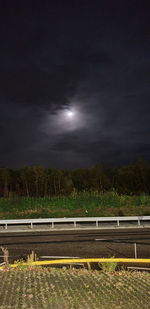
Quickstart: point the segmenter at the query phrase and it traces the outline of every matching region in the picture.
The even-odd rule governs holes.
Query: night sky
[[[149,1],[126,0],[60,1],[40,1],[0,1],[0,167],[7,167],[16,168],[26,165],[42,165],[47,167],[68,168],[89,167],[97,164],[116,165],[131,163],[141,158],[150,162],[150,8]]]

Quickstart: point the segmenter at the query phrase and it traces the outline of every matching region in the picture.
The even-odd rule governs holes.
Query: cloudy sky
[[[150,20],[149,16],[150,8],[148,1],[129,0],[84,0],[76,1],[70,0],[52,1],[0,1],[0,167],[20,167],[26,165],[43,165],[49,167],[73,168],[91,166],[100,163],[111,165],[126,164],[141,158],[150,161]]]

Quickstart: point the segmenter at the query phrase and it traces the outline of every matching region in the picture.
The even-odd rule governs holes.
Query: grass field
[[[75,196],[61,197],[54,197],[32,198],[18,197],[6,199],[7,198],[0,198],[0,219],[30,218],[63,217],[69,217],[92,216],[117,216],[140,215],[150,215],[150,196],[146,195],[136,196],[121,195],[121,196],[114,192],[109,192],[102,194],[96,192],[90,193],[84,192]]]
[[[30,269],[15,269],[0,272],[0,280],[1,284],[0,293],[0,309],[61,309],[80,309],[84,308],[91,309],[143,309],[150,309],[150,274],[137,272],[130,273],[126,271],[118,272],[108,272],[84,270],[69,270],[46,268]]]

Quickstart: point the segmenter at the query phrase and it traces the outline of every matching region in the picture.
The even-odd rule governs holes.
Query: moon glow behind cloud
[[[68,118],[73,118],[74,114],[74,112],[72,111],[67,111],[66,114]]]
[[[52,114],[46,115],[46,119],[44,119],[42,126],[42,131],[43,131],[48,134],[51,132],[59,133],[73,131],[86,126],[86,118],[82,111],[81,110],[76,108],[76,109],[72,107],[73,108],[68,109],[64,109],[58,110],[56,114]]]

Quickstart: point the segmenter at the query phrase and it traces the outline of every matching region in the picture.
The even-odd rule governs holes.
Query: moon
[[[74,112],[72,111],[67,111],[66,114],[68,118],[72,118],[74,116]]]
[[[80,108],[79,107],[77,108],[73,106],[69,106],[68,108],[65,108],[57,111],[57,113],[48,115],[46,120],[42,127],[42,131],[43,129],[45,133],[54,132],[54,134],[62,134],[62,132],[71,132],[79,129],[84,128],[87,126],[87,118]]]

